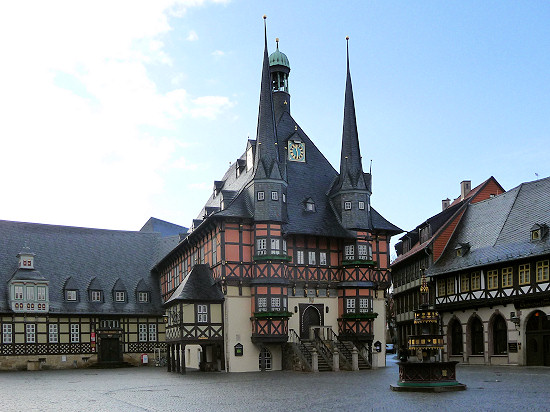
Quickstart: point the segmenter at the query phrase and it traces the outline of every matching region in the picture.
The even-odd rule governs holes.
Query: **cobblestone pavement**
[[[390,391],[389,386],[397,381],[398,370],[395,360],[388,357],[388,366],[374,370],[355,372],[302,373],[285,371],[260,373],[210,373],[190,372],[184,375],[167,372],[163,369],[154,367],[107,370],[81,370],[18,372],[0,372],[0,411],[235,411],[331,411],[532,411],[550,411],[550,368],[504,366],[500,367],[462,366],[457,367],[458,380],[468,385],[468,390],[460,392],[435,393],[407,393]]]

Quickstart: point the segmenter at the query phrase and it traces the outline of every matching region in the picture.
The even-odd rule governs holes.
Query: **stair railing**
[[[289,339],[291,343],[295,344],[295,345],[299,350],[304,359],[308,364],[308,365],[311,369],[312,358],[312,354],[311,353],[302,341],[301,339],[294,329],[289,329]]]

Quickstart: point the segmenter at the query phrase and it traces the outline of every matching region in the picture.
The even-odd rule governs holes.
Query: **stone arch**
[[[481,319],[478,315],[474,313],[468,321],[467,326],[467,353],[469,356],[474,355],[484,355],[484,332],[483,323]]]
[[[447,331],[447,349],[449,356],[459,356],[463,355],[463,328],[461,323],[457,316],[453,316],[448,324]]]
[[[497,310],[492,314],[492,315],[489,321],[489,330],[488,341],[489,345],[488,349],[489,351],[489,355],[505,355],[509,352],[507,351],[508,343],[508,328],[506,320],[504,316]]]
[[[525,338],[526,360],[527,365],[531,365],[550,366],[550,321],[545,313],[540,310],[534,310],[526,317],[525,328]]]

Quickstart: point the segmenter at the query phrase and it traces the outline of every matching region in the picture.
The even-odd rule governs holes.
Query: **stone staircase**
[[[320,351],[314,341],[306,340],[302,340],[302,342],[311,354],[314,348],[318,354],[318,369],[320,372],[327,371],[333,371],[332,364],[332,358],[327,359],[327,356]]]

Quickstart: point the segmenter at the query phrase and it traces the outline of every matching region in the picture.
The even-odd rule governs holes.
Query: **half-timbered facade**
[[[110,364],[128,363],[139,364],[144,353],[153,359],[155,352],[165,351],[163,311],[157,280],[151,274],[151,268],[171,249],[179,243],[178,232],[186,232],[185,228],[152,218],[140,232],[91,229],[4,221],[0,221],[1,242],[0,255],[0,275],[4,285],[0,297],[0,369],[51,368],[69,368],[90,366],[97,363]]]
[[[450,239],[440,258],[428,271],[435,294],[435,308],[443,315],[443,330],[446,342],[445,351],[446,358],[472,364],[493,364],[550,365],[550,279],[549,275],[550,247],[550,238],[548,234],[550,223],[550,178],[525,183],[505,193],[482,202],[468,205],[463,218]]]
[[[217,345],[220,338],[213,320],[204,325],[212,334],[202,334],[199,342],[190,324],[183,334],[171,335],[168,341],[172,370],[182,370],[191,363],[185,359],[188,345],[199,343],[202,353],[209,347],[221,348],[223,353],[216,349],[212,358],[201,360],[202,366],[230,371],[251,371],[283,368],[285,348],[290,344],[302,348],[301,360],[311,361],[311,348],[331,363],[335,345],[346,355],[354,348],[364,358],[376,364],[384,364],[383,353],[372,356],[372,342],[380,341],[384,348],[385,315],[384,292],[391,282],[389,271],[389,240],[401,230],[383,218],[371,205],[371,174],[363,172],[361,160],[348,58],[340,172],[335,170],[290,114],[289,59],[278,49],[269,56],[266,37],[261,83],[258,123],[256,140],[247,140],[245,152],[230,167],[221,180],[214,182],[212,195],[193,224],[191,233],[155,267],[169,319],[181,304],[205,305],[207,301],[196,295],[179,297],[181,285],[199,268],[206,281],[216,284],[223,293],[223,326],[223,345]]]
[[[407,348],[407,337],[416,333],[414,321],[414,311],[420,309],[421,295],[420,291],[422,270],[427,269],[440,258],[449,240],[463,216],[468,204],[482,201],[500,194],[505,191],[493,176],[472,189],[470,180],[462,181],[460,185],[460,196],[453,200],[448,199],[442,200],[442,211],[428,219],[411,231],[401,237],[395,248],[398,257],[391,264],[392,269],[394,309],[396,322],[397,342],[399,348]],[[433,304],[433,294],[430,295]]]

